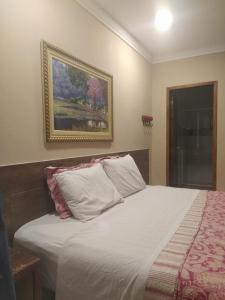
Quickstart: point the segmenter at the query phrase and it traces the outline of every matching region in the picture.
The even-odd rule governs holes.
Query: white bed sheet
[[[51,290],[55,291],[56,286],[57,268],[59,254],[61,249],[64,244],[69,238],[75,234],[80,232],[83,227],[85,223],[83,223],[73,218],[69,218],[64,220],[53,214],[47,214],[24,225],[16,231],[14,238],[14,244],[19,245],[31,250],[38,255],[41,259],[41,274],[44,286],[45,286]]]
[[[82,236],[82,232],[88,232],[91,227],[91,223],[95,224],[98,218],[103,220],[102,226],[108,226],[106,222],[112,223],[118,215],[125,215],[126,225],[130,218],[130,225],[135,224],[130,216],[126,216],[126,212],[130,211],[134,208],[149,200],[151,204],[148,203],[148,212],[145,214],[151,223],[153,230],[149,239],[153,241],[157,239],[160,229],[165,231],[163,240],[166,242],[168,239],[168,232],[170,232],[170,236],[175,232],[187,211],[193,202],[199,191],[198,190],[180,189],[157,186],[147,186],[144,190],[126,198],[124,203],[116,206],[107,211],[99,217],[86,223],[83,223],[72,218],[62,220],[58,217],[54,215],[47,215],[28,223],[21,227],[15,234],[15,242],[30,249],[36,253],[41,257],[42,265],[42,272],[45,285],[52,290],[56,290],[56,280],[58,261],[63,245],[73,237]],[[166,227],[161,225],[167,220],[171,222],[175,217],[175,221],[172,225],[173,228],[166,230]],[[128,235],[128,244],[134,232],[136,233],[136,227],[130,226],[130,238]],[[135,209],[133,216],[139,217],[138,213]],[[152,249],[154,253],[156,249]]]

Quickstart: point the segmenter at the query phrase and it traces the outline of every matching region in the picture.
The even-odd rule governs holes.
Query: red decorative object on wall
[[[151,126],[149,127],[153,126],[152,121],[153,121],[153,117],[148,115],[142,115],[142,121],[144,126]]]

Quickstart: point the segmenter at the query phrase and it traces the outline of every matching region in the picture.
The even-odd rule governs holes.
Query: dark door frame
[[[167,90],[167,105],[166,136],[166,180],[168,187],[170,184],[170,170],[171,152],[170,147],[171,143],[171,139],[172,139],[170,130],[171,126],[171,121],[170,114],[171,116],[170,97],[170,92],[173,90],[188,88],[197,87],[199,86],[212,85],[213,87],[213,139],[212,157],[213,163],[213,185],[211,189],[216,190],[216,186],[217,166],[217,97],[218,81],[211,81],[207,82],[192,84],[178,86],[168,87]],[[197,185],[196,188],[198,188]]]

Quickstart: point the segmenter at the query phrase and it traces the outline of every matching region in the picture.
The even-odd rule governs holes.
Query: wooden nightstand
[[[38,267],[40,263],[40,259],[34,255],[25,250],[21,248],[11,248],[10,253],[12,269],[12,273],[14,278],[16,289],[17,300],[41,300],[42,295],[41,292],[42,290]]]

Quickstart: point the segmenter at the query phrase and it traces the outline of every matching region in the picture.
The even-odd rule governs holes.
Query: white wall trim
[[[97,18],[100,21],[123,40],[130,46],[134,49],[141,55],[149,62],[151,63],[151,54],[133,37],[107,13],[93,2],[94,1],[88,0],[76,0],[76,2]]]
[[[225,51],[225,44],[217,47],[207,48],[206,48],[191,50],[187,51],[179,52],[169,55],[156,56],[152,58],[152,64],[154,64],[166,62],[183,59],[199,56],[207,55],[212,54],[221,53]]]

